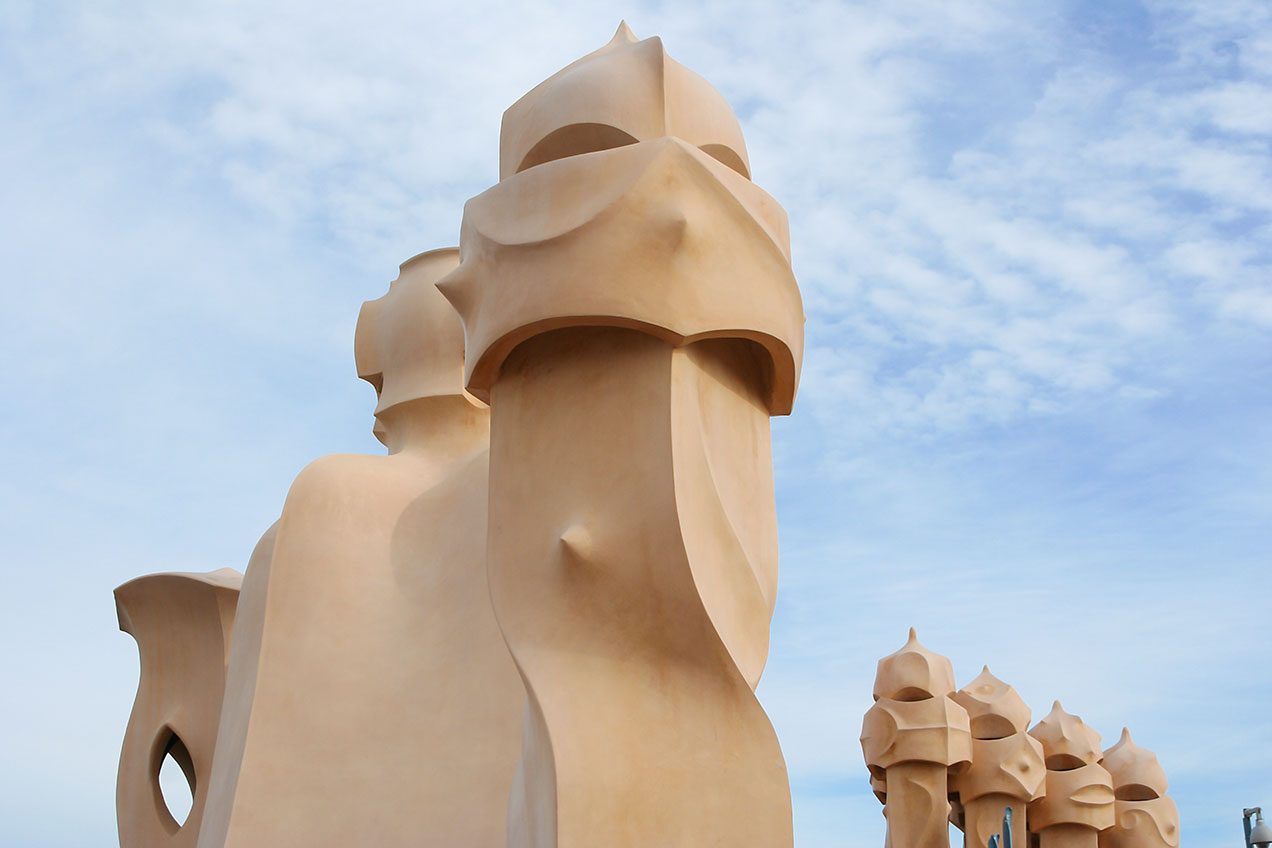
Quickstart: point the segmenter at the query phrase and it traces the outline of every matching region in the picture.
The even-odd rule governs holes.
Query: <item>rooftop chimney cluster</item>
[[[874,704],[864,717],[861,741],[872,788],[883,805],[887,824],[886,848],[949,848],[949,822],[964,832],[964,845],[984,848],[997,835],[1007,810],[1019,840],[1027,834],[1030,848],[1178,848],[1179,842],[1178,811],[1167,794],[1167,779],[1154,754],[1136,744],[1125,729],[1116,745],[1102,751],[1100,735],[1056,701],[1048,715],[1029,729],[1031,711],[1016,691],[985,668],[974,680],[956,691],[951,661],[923,647],[912,628],[905,646],[879,661],[874,688]]]

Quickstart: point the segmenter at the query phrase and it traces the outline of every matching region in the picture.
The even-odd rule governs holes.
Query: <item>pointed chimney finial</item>
[[[634,34],[627,23],[624,18],[620,23],[610,43],[617,41],[636,42],[639,40]]]
[[[985,740],[1000,739],[1027,731],[1031,715],[1030,709],[1013,687],[994,676],[986,666],[975,679],[953,695],[954,700],[968,710],[973,738]]]

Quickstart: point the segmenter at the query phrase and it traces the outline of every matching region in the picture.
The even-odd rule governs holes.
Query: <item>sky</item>
[[[790,770],[797,848],[880,846],[884,829],[857,743],[877,660],[901,646],[912,624],[927,647],[950,657],[961,686],[987,665],[1043,716],[1057,697],[1113,744],[1124,725],[1166,768],[1188,848],[1235,845],[1242,807],[1272,804],[1272,56],[1272,7],[1264,1],[1134,2],[564,2],[551,5],[297,2],[71,3],[10,1],[0,5],[0,410],[0,561],[9,600],[0,624],[0,813],[6,844],[33,848],[113,844],[115,767],[137,680],[136,645],[117,628],[111,589],[141,573],[241,568],[301,467],[325,453],[382,451],[371,435],[374,390],[354,377],[351,340],[360,302],[381,295],[405,258],[456,241],[463,201],[496,181],[501,111],[549,74],[608,41],[621,18],[719,87],[741,119],[756,182],[787,208],[808,325],[804,372],[793,415],[773,421],[782,571],[768,667],[758,693],[776,728]]]

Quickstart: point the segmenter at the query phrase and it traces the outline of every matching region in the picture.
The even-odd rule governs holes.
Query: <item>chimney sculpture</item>
[[[405,263],[387,295],[363,305],[355,345],[358,373],[377,389],[377,435],[389,448],[389,456],[335,455],[312,462],[294,481],[276,527],[261,541],[245,580],[208,801],[198,845],[204,848],[371,845],[494,848],[505,844],[504,816],[519,749],[519,718],[525,695],[491,613],[485,566],[489,411],[463,391],[463,338],[459,319],[433,284],[458,263],[455,248],[421,254]]]
[[[886,778],[881,770],[878,772],[871,770],[869,780],[871,789],[873,793],[883,806],[881,812],[885,820],[885,837],[884,848],[891,848],[890,832],[886,828],[887,813],[886,782]],[[951,815],[952,821],[955,816],[956,812],[952,810]]]
[[[1031,711],[1014,689],[991,674],[986,666],[978,677],[953,696],[969,715],[972,740],[971,764],[957,776],[956,786],[963,811],[961,826],[965,834],[965,845],[977,848],[988,844],[990,837],[1000,833],[1005,809],[1010,808],[1015,832],[1025,834],[1027,803],[1042,796],[1046,775],[1042,744],[1027,734]]]
[[[1028,733],[1041,743],[1047,769],[1045,795],[1028,806],[1028,826],[1031,833],[1038,834],[1040,848],[1097,848],[1098,832],[1114,824],[1114,797],[1110,774],[1098,763],[1101,757],[1100,736],[1079,718],[1064,711],[1057,700],[1051,712]]]
[[[1128,730],[1124,728],[1120,740],[1105,752],[1101,764],[1111,775],[1114,795],[1115,821],[1113,826],[1100,832],[1098,839],[1099,848],[1178,848],[1180,843],[1178,810],[1173,800],[1166,796],[1167,778],[1155,755],[1132,741]]]
[[[777,577],[777,540],[768,417],[791,411],[802,350],[803,306],[790,266],[786,216],[780,206],[752,182],[739,124],[722,96],[703,79],[669,58],[657,37],[638,42],[624,23],[610,43],[547,79],[506,111],[501,132],[500,183],[465,204],[459,268],[438,284],[464,318],[468,390],[492,403],[488,577],[495,614],[527,689],[522,758],[509,810],[509,847],[791,845],[790,786],[777,738],[753,691],[766,660]]]
[[[204,574],[178,573],[151,574],[129,581],[114,590],[120,629],[132,635],[138,644],[141,671],[137,694],[125,735],[117,777],[117,823],[121,848],[194,848],[206,802],[236,606],[242,575],[230,568]],[[192,804],[184,823],[177,822],[166,805],[158,780],[160,768],[169,754],[181,768],[191,788]]]
[[[1178,813],[1166,794],[1166,778],[1154,755],[1134,744],[1124,729],[1121,741],[1101,756],[1099,735],[1056,702],[1050,714],[1025,734],[1031,712],[1015,690],[992,675],[986,666],[978,677],[949,699],[960,712],[953,713],[943,704],[941,694],[953,688],[950,661],[922,648],[912,629],[906,647],[879,662],[872,707],[863,722],[862,744],[874,794],[884,803],[888,827],[885,846],[947,846],[945,818],[962,830],[967,848],[1010,848],[1012,831],[1018,841],[1028,833],[1032,848],[1178,848]],[[946,765],[951,768],[949,803],[944,805]]]
[[[973,756],[968,711],[954,700],[954,679],[951,661],[922,647],[912,627],[907,642],[899,651],[879,661],[874,689],[875,704],[864,717],[861,742],[873,782],[884,779],[888,830],[887,843],[896,848],[949,848],[950,790],[949,774],[958,772]]]

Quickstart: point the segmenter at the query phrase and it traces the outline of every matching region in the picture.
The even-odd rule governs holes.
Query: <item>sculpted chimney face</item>
[[[399,276],[384,296],[364,303],[359,316],[355,340],[355,354],[358,376],[375,386],[378,396],[376,415],[398,404],[419,398],[466,394],[463,388],[464,347],[463,329],[458,315],[435,286],[435,282],[458,265],[458,248],[446,248],[423,253],[401,264]]]
[[[501,133],[500,182],[466,203],[461,231],[461,265],[437,284],[462,317],[466,335],[466,388],[486,402],[504,361],[519,344],[536,335],[569,327],[623,327],[654,335],[677,347],[712,338],[746,339],[767,355],[761,376],[770,415],[789,415],[795,395],[803,349],[803,306],[791,268],[788,222],[782,206],[750,180],[745,146],[737,119],[718,90],[668,57],[657,37],[638,42],[624,25],[609,43],[541,83],[505,112]]]
[[[1041,743],[1047,770],[1045,795],[1030,804],[1027,812],[1031,832],[1042,833],[1054,827],[1078,827],[1091,831],[1101,831],[1113,826],[1115,819],[1113,787],[1109,774],[1100,764],[1100,736],[1077,716],[1067,713],[1057,700],[1051,712],[1029,731],[1029,735]]]
[[[978,677],[952,697],[968,711],[973,738],[984,740],[1001,739],[1027,730],[1031,712],[1029,708],[1012,687],[991,674],[986,666]]]
[[[879,661],[873,695],[875,700],[886,698],[902,701],[914,701],[951,695],[955,689],[953,669],[949,659],[930,651],[918,642],[915,629],[910,628],[908,641],[901,649]]]
[[[670,136],[682,139],[749,179],[750,167],[740,125],[724,97],[702,77],[670,58],[658,37],[638,41],[624,22],[608,44],[561,70],[530,91],[505,112],[501,133],[500,179],[552,160]]]
[[[1101,834],[1101,842],[1107,841],[1115,848],[1126,846],[1149,848],[1179,848],[1179,812],[1173,800],[1166,795],[1168,785],[1166,776],[1154,753],[1136,744],[1124,727],[1120,740],[1104,752],[1103,766],[1111,775],[1117,819],[1113,828]]]
[[[1115,799],[1123,801],[1149,801],[1165,795],[1168,787],[1167,778],[1154,753],[1136,744],[1131,738],[1128,730],[1124,728],[1119,741],[1105,752],[1102,764],[1110,773],[1113,781]]]
[[[1055,701],[1051,712],[1028,732],[1043,745],[1047,769],[1055,771],[1064,771],[1098,763],[1102,756],[1100,735],[1084,723],[1080,717],[1067,713],[1062,707],[1059,701]]]

